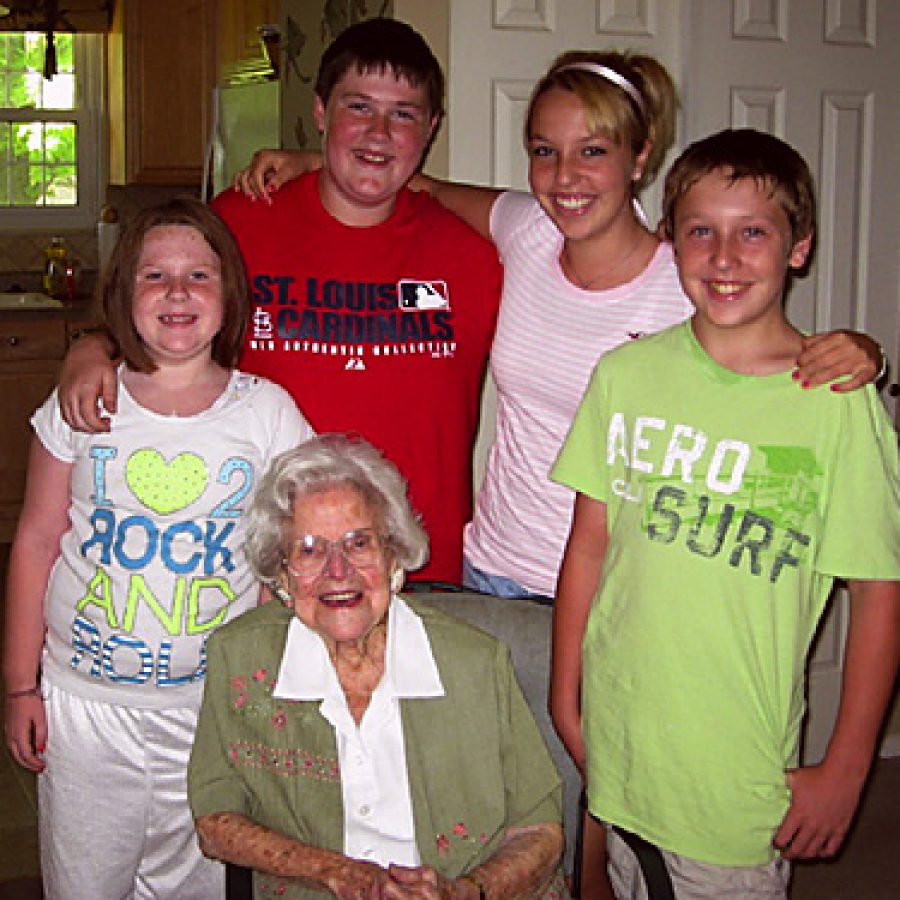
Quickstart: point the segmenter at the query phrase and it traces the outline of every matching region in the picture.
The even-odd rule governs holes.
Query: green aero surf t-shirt
[[[601,586],[584,635],[583,725],[585,733],[590,811],[681,855],[720,865],[757,865],[773,857],[772,838],[790,802],[783,771],[797,764],[799,730],[804,710],[804,666],[809,645],[835,578],[900,579],[900,533],[896,436],[873,388],[840,395],[825,389],[801,391],[788,372],[768,377],[742,376],[720,367],[704,353],[687,323],[621,348],[601,359],[552,474],[554,479],[607,504],[610,537]]]

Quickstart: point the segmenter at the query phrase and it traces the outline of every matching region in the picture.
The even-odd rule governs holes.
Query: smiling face
[[[682,286],[698,310],[697,321],[712,327],[780,327],[785,321],[782,301],[788,269],[803,267],[810,249],[811,235],[793,241],[789,219],[780,202],[767,185],[750,178],[732,181],[727,170],[717,170],[699,178],[678,201],[674,211],[673,240]]]
[[[222,326],[223,314],[221,267],[219,258],[199,231],[189,225],[162,225],[151,228],[145,235],[136,269],[132,309],[134,325],[152,360],[158,365],[183,363],[210,356],[211,343]]]
[[[320,571],[305,574],[291,569],[291,558],[303,553],[303,537],[312,536],[340,544],[349,533],[354,532],[382,535],[384,527],[382,518],[357,488],[348,484],[340,484],[301,496],[295,502],[286,555],[287,559],[285,575],[287,589],[292,594],[295,614],[302,622],[321,636],[329,646],[364,641],[373,628],[384,620],[390,603],[390,574],[393,558],[379,538],[379,549],[370,562],[353,564],[338,546],[333,545],[326,551]]]
[[[395,77],[390,70],[361,73],[352,67],[335,85],[325,106],[317,96],[314,109],[317,126],[323,133],[323,168],[320,180],[320,190],[325,209],[345,224],[362,227],[378,224],[390,216],[395,206],[397,194],[417,170],[436,123],[429,108],[424,86],[414,87],[407,79]]]
[[[639,176],[649,151],[648,145],[637,158],[630,149],[589,129],[584,106],[572,91],[555,88],[544,93],[535,101],[530,117],[527,149],[529,156],[529,179],[532,192],[566,238],[576,240],[598,236],[621,224],[633,228],[632,185]]]

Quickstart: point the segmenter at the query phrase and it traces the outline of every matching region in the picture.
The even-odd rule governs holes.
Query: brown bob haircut
[[[424,87],[428,101],[430,118],[443,116],[444,78],[440,65],[425,40],[408,24],[393,19],[375,18],[358,22],[341,32],[329,46],[322,57],[315,84],[315,92],[325,106],[337,82],[352,68],[362,74],[392,72],[396,77],[405,79],[414,87]]]
[[[815,230],[816,207],[814,181],[808,167],[801,155],[784,141],[770,134],[751,129],[726,129],[690,145],[672,165],[665,180],[662,215],[665,229],[670,238],[674,235],[675,217],[677,204],[697,181],[713,172],[724,171],[731,183],[748,178],[771,191],[771,197],[780,204],[789,221],[793,243],[813,235]]]
[[[133,318],[133,301],[138,263],[146,234],[155,227],[176,225],[194,228],[200,233],[220,260],[222,295],[222,327],[212,341],[211,351],[212,359],[224,368],[234,368],[241,350],[250,307],[250,293],[243,261],[236,241],[221,219],[199,200],[189,197],[178,197],[158,206],[143,210],[125,226],[115,247],[100,288],[99,298],[107,329],[125,363],[133,370],[148,373],[156,369],[134,325]]]

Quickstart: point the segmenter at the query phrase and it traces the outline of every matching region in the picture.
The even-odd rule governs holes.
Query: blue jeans
[[[549,599],[524,587],[513,579],[488,573],[474,566],[467,557],[463,560],[463,583],[466,587],[479,592],[505,598],[524,597]]]

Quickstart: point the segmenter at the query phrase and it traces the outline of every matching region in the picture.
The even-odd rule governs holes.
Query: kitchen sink
[[[40,292],[0,292],[0,309],[37,309],[60,308],[64,305],[58,300]]]

